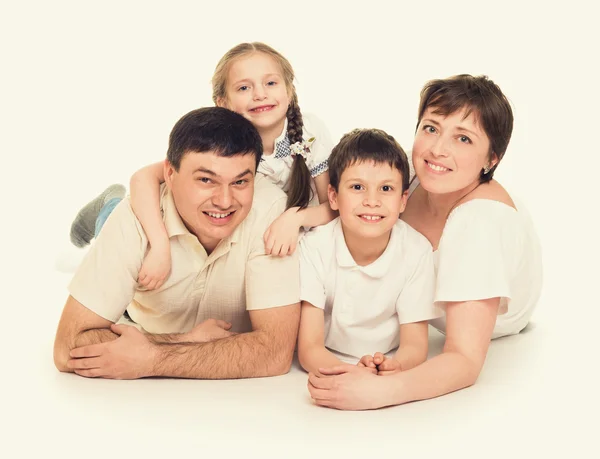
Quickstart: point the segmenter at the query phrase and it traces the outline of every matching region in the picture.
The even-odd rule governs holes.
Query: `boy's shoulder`
[[[325,253],[329,249],[334,250],[336,238],[344,234],[338,231],[340,224],[339,216],[327,224],[312,228],[311,230],[305,233],[300,242],[301,246],[303,246],[305,250],[313,251],[317,251],[320,253]]]

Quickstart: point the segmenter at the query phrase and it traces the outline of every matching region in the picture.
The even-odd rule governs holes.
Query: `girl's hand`
[[[142,266],[138,275],[138,284],[150,290],[156,289],[163,285],[164,281],[168,278],[171,267],[171,260],[170,247],[168,244],[164,246],[151,247],[143,262]]]
[[[294,207],[287,210],[272,223],[264,234],[265,249],[265,253],[269,255],[284,257],[293,254],[296,248],[298,240],[300,228],[302,226],[301,217],[298,211],[299,207]]]

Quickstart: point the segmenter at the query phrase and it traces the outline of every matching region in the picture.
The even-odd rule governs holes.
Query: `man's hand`
[[[181,341],[192,342],[207,342],[225,338],[237,334],[229,331],[232,325],[225,321],[211,318],[204,321],[197,325],[191,330],[184,334]]]
[[[386,406],[385,393],[380,388],[378,383],[384,379],[379,378],[367,368],[349,364],[345,364],[330,368],[320,368],[319,371],[323,376],[309,373],[308,388],[311,396],[317,405],[344,410],[359,410],[374,409]]]
[[[292,207],[279,216],[269,227],[266,231],[263,238],[265,243],[265,253],[270,255],[284,257],[293,254],[296,248],[298,240],[301,223],[301,215],[298,211],[299,207]]]
[[[120,335],[116,340],[99,344],[94,344],[72,349],[69,354],[71,358],[67,363],[67,367],[73,370],[76,374],[86,377],[100,377],[110,379],[135,379],[152,376],[152,371],[155,364],[157,353],[157,347],[149,341],[148,337],[141,332],[137,328],[132,326],[111,324],[111,329],[115,334]]]

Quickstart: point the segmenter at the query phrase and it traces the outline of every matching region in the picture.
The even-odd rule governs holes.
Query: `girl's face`
[[[466,109],[459,110],[445,117],[434,113],[435,107],[429,107],[425,111],[418,127],[413,146],[412,157],[413,165],[422,187],[428,192],[438,194],[454,193],[465,189],[478,182],[482,169],[487,166],[491,168],[498,162],[494,155],[490,162],[489,156],[490,142],[486,134],[477,121],[474,111],[465,118]]]
[[[236,58],[229,70],[226,88],[226,100],[218,100],[218,105],[229,109],[241,114],[250,121],[260,131],[278,128],[282,130],[285,120],[290,100],[283,76],[281,66],[269,55],[260,52],[256,52],[249,55]]]

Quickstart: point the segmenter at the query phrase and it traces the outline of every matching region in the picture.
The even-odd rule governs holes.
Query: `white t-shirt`
[[[434,254],[436,269],[436,281],[435,298],[436,304],[443,308],[446,301],[467,301],[500,297],[500,307],[492,338],[519,333],[527,324],[540,296],[542,284],[542,265],[540,244],[532,222],[524,206],[515,200],[516,209],[498,201],[483,199],[474,199],[458,206],[449,215],[437,250]],[[440,331],[445,332],[445,316],[430,323]]]
[[[387,248],[376,261],[366,266],[357,266],[346,245],[340,218],[336,218],[326,225],[315,228],[306,234],[299,244],[301,299],[325,311],[325,346],[331,350],[359,359],[364,355],[379,352],[386,353],[399,346],[399,325],[426,320],[441,316],[443,312],[433,304],[434,277],[434,265],[432,248],[427,239],[403,221],[398,221],[393,228]]]
[[[330,135],[324,124],[316,116],[307,113],[303,115],[303,139],[306,141],[315,138],[310,147],[310,153],[306,163],[313,179],[311,186],[314,195],[309,205],[318,205],[319,203],[314,182],[314,178],[328,170],[328,161],[333,145]],[[278,186],[285,192],[289,191],[289,181],[294,158],[291,155],[290,142],[287,136],[287,118],[282,132],[276,140],[273,154],[269,155],[263,155],[257,170]]]

